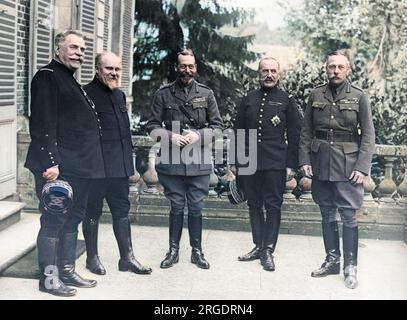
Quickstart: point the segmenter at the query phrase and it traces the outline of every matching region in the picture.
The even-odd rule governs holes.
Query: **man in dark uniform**
[[[294,98],[278,86],[280,74],[280,66],[277,60],[271,57],[265,57],[259,63],[258,71],[261,88],[249,92],[243,99],[239,108],[235,124],[235,130],[244,129],[246,138],[244,144],[244,152],[248,154],[250,147],[250,143],[257,143],[257,154],[248,156],[257,160],[257,168],[253,174],[243,174],[244,164],[237,162],[236,164],[238,177],[242,183],[243,189],[248,201],[249,211],[253,240],[255,247],[248,253],[238,257],[238,261],[248,261],[259,259],[265,271],[275,271],[275,266],[273,255],[276,247],[279,231],[281,216],[281,208],[286,179],[291,179],[294,174],[294,170],[298,165],[298,148],[300,129],[300,115]],[[251,130],[256,132],[256,140],[252,142],[247,138]],[[237,151],[242,153],[242,143],[237,139]]]
[[[340,262],[339,235],[336,214],[338,209],[343,225],[343,241],[345,285],[349,288],[355,288],[358,284],[357,279],[358,229],[355,211],[362,206],[363,198],[363,178],[369,174],[371,161],[375,143],[375,136],[369,100],[362,90],[350,84],[347,78],[350,72],[350,64],[346,55],[340,52],[334,52],[328,56],[326,64],[328,83],[315,88],[309,98],[305,114],[301,135],[299,161],[302,173],[308,177],[312,177],[312,195],[315,202],[319,205],[322,217],[322,230],[326,254],[326,258],[320,269],[312,272],[311,277],[324,277],[328,275],[340,273]]]
[[[149,274],[153,270],[143,266],[135,259],[132,246],[130,223],[128,215],[130,207],[129,196],[129,176],[134,175],[134,168],[132,154],[132,145],[129,118],[126,106],[125,94],[119,89],[122,66],[121,59],[114,53],[104,52],[96,56],[95,61],[96,76],[84,89],[95,104],[101,123],[103,134],[101,140],[106,174],[106,178],[92,180],[88,201],[86,215],[82,225],[87,249],[86,267],[95,274],[103,275],[107,272],[99,259],[97,247],[99,220],[102,213],[103,201],[106,197],[113,219],[113,228],[120,252],[119,271],[125,271],[129,270],[139,274]]]
[[[194,55],[191,50],[184,50],[178,54],[178,60],[175,68],[178,74],[177,80],[159,89],[154,96],[149,120],[146,128],[153,138],[159,138],[161,143],[160,160],[156,167],[160,183],[164,186],[165,195],[170,201],[171,208],[169,220],[169,250],[161,263],[160,268],[168,268],[179,261],[179,243],[182,231],[185,204],[187,204],[188,212],[188,224],[190,243],[192,249],[191,262],[204,269],[209,269],[209,264],[203,254],[201,245],[202,231],[202,215],[203,199],[208,195],[210,175],[212,171],[211,151],[208,145],[211,143],[215,128],[221,130],[222,122],[213,92],[210,88],[194,80],[197,70]],[[193,159],[187,159],[191,151]]]
[[[75,72],[83,62],[85,47],[84,39],[81,33],[71,30],[57,35],[55,39],[55,58],[46,66],[40,69],[33,78],[31,88],[31,107],[30,126],[31,142],[28,152],[25,166],[32,171],[35,177],[37,195],[40,199],[42,189],[46,181],[52,181],[58,178],[66,180],[73,188],[73,204],[70,210],[65,214],[54,215],[49,212],[40,204],[41,218],[41,228],[38,235],[37,242],[39,265],[41,273],[39,287],[41,291],[60,296],[75,296],[76,290],[66,286],[87,287],[92,287],[96,286],[96,281],[83,279],[75,271],[76,248],[78,231],[77,227],[84,217],[89,187],[91,179],[104,177],[105,174],[100,139],[101,134],[98,117],[93,104],[74,77]],[[58,269],[56,266],[58,255]]]

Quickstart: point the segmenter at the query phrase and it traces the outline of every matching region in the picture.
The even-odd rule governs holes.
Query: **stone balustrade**
[[[373,168],[380,162],[384,166],[379,170],[384,174],[375,178],[375,183],[371,177],[366,178],[364,183],[365,193],[365,199],[363,207],[357,213],[361,237],[384,239],[403,240],[407,242],[407,177],[406,173],[407,165],[407,146],[376,145],[375,157],[382,160],[374,164]],[[140,224],[159,225],[167,225],[168,221],[169,204],[163,194],[163,190],[159,183],[155,169],[155,159],[159,146],[148,136],[133,136],[135,162],[139,171],[130,179],[131,189],[131,220]],[[287,182],[282,212],[281,232],[296,234],[319,235],[321,231],[320,224],[320,215],[318,207],[312,200],[310,179],[297,177]],[[219,181],[223,182],[235,179],[233,174],[227,166],[221,176],[211,175],[211,195],[205,200],[204,213],[205,228],[237,230],[250,230],[250,226],[246,204],[233,205],[229,203],[226,196],[219,197],[214,190]],[[21,200],[27,203],[27,210],[37,210],[37,201],[35,194],[33,177],[23,166],[30,139],[28,134],[20,132],[18,136],[18,188]],[[112,220],[105,205],[105,213],[102,219],[106,222]],[[397,184],[393,175],[395,171],[403,173]],[[218,147],[228,142],[224,140],[213,144]]]

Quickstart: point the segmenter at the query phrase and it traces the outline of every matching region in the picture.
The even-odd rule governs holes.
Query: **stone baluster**
[[[134,174],[131,176],[129,178],[130,192],[137,193],[139,192],[139,185],[141,177],[140,173],[137,171],[136,164],[136,155],[137,154],[133,153],[133,158]]]
[[[407,204],[407,157],[403,157],[404,173],[404,178],[403,180],[398,187],[398,191],[402,198],[400,202],[404,204]]]
[[[215,173],[213,171],[210,175],[209,193],[209,196],[212,197],[217,197],[218,195],[216,191],[214,190],[218,183],[219,179]]]
[[[304,176],[300,179],[299,185],[301,190],[301,194],[300,199],[303,200],[309,201],[312,200],[312,195],[311,191],[312,179]]]
[[[143,174],[143,179],[147,187],[146,189],[142,190],[143,195],[144,194],[159,194],[158,185],[159,182],[158,179],[157,173],[155,169],[155,165],[158,149],[156,146],[151,147],[151,148],[149,152],[148,159],[148,167],[147,171]]]
[[[392,177],[393,167],[394,162],[397,158],[396,157],[388,156],[384,156],[385,164],[385,177],[383,181],[379,184],[378,190],[380,193],[380,201],[387,203],[393,203],[394,201],[392,198],[393,193],[397,190],[397,187]]]
[[[297,186],[297,182],[295,178],[293,176],[290,180],[286,181],[284,195],[283,193],[283,198],[286,199],[294,199],[296,198],[294,194],[292,193],[296,187]]]
[[[368,176],[364,177],[363,183],[364,193],[364,201],[370,202],[368,201],[374,201],[372,194],[372,193],[376,187],[376,186],[373,180],[369,174]]]

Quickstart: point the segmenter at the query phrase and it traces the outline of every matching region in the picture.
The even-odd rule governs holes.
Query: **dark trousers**
[[[86,208],[90,183],[92,179],[84,179],[69,177],[65,177],[65,180],[71,185],[73,192],[73,204],[69,211],[65,214],[61,214],[55,215],[45,211],[40,202],[39,209],[41,213],[40,222],[41,226],[39,234],[48,237],[57,238],[63,233],[74,233],[78,231],[78,226],[85,217]],[[36,190],[37,197],[41,199],[42,188],[46,182],[41,176],[35,176]]]
[[[262,248],[268,247],[274,251],[277,241],[281,217],[281,206],[283,202],[283,195],[285,187],[286,177],[286,170],[258,170],[255,174],[248,176],[242,176],[243,185],[245,194],[248,200],[250,219],[252,230],[253,241],[257,247]]]
[[[66,181],[71,185],[73,192],[73,201],[72,206],[67,213],[59,214],[52,214],[44,209],[40,201],[39,208],[41,214],[40,223],[41,227],[37,239],[38,261],[42,279],[47,274],[66,270],[70,272],[74,271],[78,226],[84,218],[85,214],[89,188],[91,179],[83,179],[66,177]],[[36,192],[39,199],[41,199],[41,194],[45,181],[41,176],[35,175],[36,188]]]
[[[114,221],[116,220],[127,217],[130,209],[129,192],[129,184],[127,176],[122,178],[113,178],[93,179],[90,185],[90,189],[87,204],[86,217],[93,219],[98,220],[102,214],[103,204],[103,200],[106,199]]]

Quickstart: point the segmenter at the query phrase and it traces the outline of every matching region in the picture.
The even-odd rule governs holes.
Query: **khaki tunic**
[[[330,87],[326,84],[315,88],[310,95],[303,121],[301,132],[299,156],[299,166],[306,165],[311,165],[315,179],[323,181],[349,181],[352,171],[356,170],[368,175],[370,171],[370,166],[375,144],[375,135],[371,110],[367,96],[358,88],[346,81],[342,88],[334,99]],[[335,139],[336,135],[347,136],[351,137],[347,142],[343,139]],[[321,132],[326,132],[328,139],[322,139]],[[316,137],[318,131],[320,139]]]

